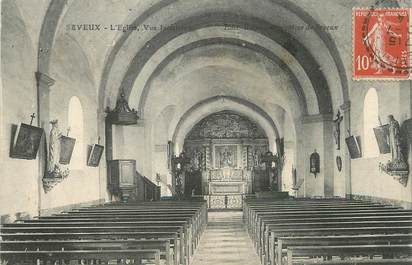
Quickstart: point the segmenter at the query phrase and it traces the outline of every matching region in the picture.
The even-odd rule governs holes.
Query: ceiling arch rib
[[[177,104],[180,108],[173,119],[178,119],[183,115],[184,111],[191,108],[194,103],[203,101],[218,96],[223,96],[241,99],[259,107],[275,121],[279,121],[279,108],[289,113],[294,120],[300,120],[301,114],[299,105],[291,88],[289,79],[279,66],[270,66],[271,62],[267,59],[265,64],[242,64],[242,62],[249,61],[262,62],[254,56],[264,57],[244,49],[221,46],[211,46],[206,49],[195,50],[190,54],[181,56],[169,64],[159,77],[154,80],[146,106],[144,124],[150,126],[150,121],[160,113],[164,106],[170,104]],[[242,51],[242,56],[245,60],[241,62],[228,56],[222,57],[218,55],[228,52],[238,55],[237,49]],[[270,87],[277,87],[276,96],[268,98]],[[277,74],[273,78],[267,75],[266,69]],[[204,58],[203,54],[216,54],[218,57]],[[277,122],[276,126],[282,132],[282,123]],[[195,60],[186,59],[187,55]],[[172,137],[172,131],[169,136]]]
[[[286,72],[289,77],[294,89],[301,108],[301,114],[308,114],[306,99],[305,101],[305,94],[299,82],[289,66],[282,61],[282,60],[270,51],[263,47],[255,44],[237,39],[229,38],[212,38],[210,39],[203,39],[178,48],[161,61],[147,79],[147,81],[144,85],[139,97],[138,110],[139,108],[140,115],[144,117],[144,109],[151,83],[162,71],[167,65],[170,62],[178,56],[183,54],[191,50],[201,47],[218,44],[230,45],[239,47],[253,51],[262,54],[274,63],[278,65]]]
[[[72,9],[71,1],[63,0],[61,1],[50,1],[49,8],[43,24],[41,32],[43,33],[47,32],[48,38],[40,37],[39,49],[47,49],[51,50],[53,47],[53,33],[59,27],[57,23],[63,15],[67,9]],[[135,5],[140,7],[129,9],[128,16],[125,20],[125,24],[131,24],[140,25],[149,17],[179,2],[176,0],[155,0],[149,1],[139,2]],[[314,14],[306,9],[304,5],[299,5],[291,0],[266,0],[274,6],[277,5],[288,10],[291,14],[295,14],[307,24],[321,24]],[[103,100],[105,95],[106,81],[112,65],[113,59],[118,53],[131,32],[125,34],[119,33],[113,42],[113,46],[108,55],[102,76],[100,88],[100,103],[104,104]],[[344,77],[345,73],[344,68],[335,44],[329,33],[317,27],[313,28],[328,48],[339,70],[337,72],[341,77],[339,82],[343,83],[347,83]],[[43,72],[47,72],[49,61],[49,55],[45,52],[39,53],[39,70]],[[342,84],[343,93],[347,96],[347,85]],[[379,1],[378,6],[383,6],[390,1]],[[394,0],[390,6],[400,6]],[[352,8],[352,3],[343,6],[345,7]],[[372,1],[367,5],[376,3]]]
[[[247,21],[250,27],[254,28],[261,34],[266,36],[274,41],[279,40],[292,40],[288,42],[280,43],[282,47],[293,54],[308,75],[314,88],[319,105],[319,109],[320,113],[332,113],[332,102],[330,92],[325,78],[318,64],[310,53],[288,33],[284,32],[279,28],[257,18],[248,18],[242,17],[241,19],[236,14],[224,13],[213,13],[209,14],[204,14],[198,17],[193,17],[180,21],[175,24],[177,30],[169,31],[164,31],[158,34],[145,44],[143,48],[139,50],[133,59],[121,84],[122,89],[129,97],[135,79],[149,59],[163,46],[175,38],[189,31],[206,27],[215,26],[224,26],[231,25],[234,27],[241,28],[245,27],[245,21]],[[183,25],[191,25],[190,30]]]
[[[323,52],[317,54],[326,54],[332,58],[327,64],[328,68],[332,67],[339,70],[335,71],[336,76],[328,76],[328,81],[332,84],[339,95],[333,95],[334,100],[346,100],[341,94],[348,95],[342,90],[348,90],[344,83],[347,81],[341,81],[340,78],[345,76],[343,64],[332,38],[329,33],[325,31],[320,27],[315,27],[314,32],[318,37],[321,44],[325,46]],[[312,25],[323,25],[320,19],[315,19],[309,11],[305,9],[304,5],[300,6],[288,0],[268,0],[261,3],[261,9],[249,12],[257,14],[262,12],[262,10],[273,10],[267,12],[278,12],[280,18],[280,14],[286,14],[286,18],[297,17],[303,24]],[[142,21],[141,17],[149,18],[155,16],[156,14],[164,11],[171,14],[166,17],[177,17],[168,11],[175,10],[179,10],[180,14],[191,13],[185,11],[188,6],[194,6],[188,1],[183,4],[174,0],[164,1],[160,0],[158,1],[154,0],[150,10],[145,11],[134,20],[132,17],[137,14],[132,12],[126,22],[135,21],[130,24],[141,25]],[[225,10],[230,10],[237,13],[239,20],[243,20],[244,16],[238,9],[242,6],[247,5],[241,1],[236,1],[234,6],[231,7],[230,1],[223,5],[219,5],[219,8],[209,2],[214,2],[209,0],[207,8],[198,7],[197,14],[202,11],[214,9]],[[119,90],[118,86],[119,82],[108,82],[110,69],[113,65],[113,60],[109,59],[105,68],[104,74],[102,75],[101,96],[103,95],[107,84],[109,89],[114,89]],[[110,57],[114,58],[113,54],[118,52],[122,46],[122,42],[126,42],[131,32],[127,32],[116,39],[116,47],[110,51]],[[295,23],[299,24],[299,22],[282,18],[280,24],[289,23]],[[319,46],[315,45],[315,51]],[[199,7],[200,2],[195,4]],[[273,19],[280,21],[277,17]],[[117,84],[115,89],[113,84]],[[250,11],[255,9],[248,8]],[[336,67],[335,63],[339,65]],[[116,95],[111,94],[112,97]]]
[[[150,83],[164,67],[168,62],[172,60],[180,54],[186,53],[193,49],[200,47],[204,47],[215,43],[214,39],[221,39],[224,45],[224,39],[228,39],[243,46],[250,42],[253,45],[248,45],[249,49],[253,46],[270,51],[272,58],[279,57],[275,62],[279,61],[287,66],[286,70],[290,70],[290,75],[298,84],[294,90],[302,90],[296,94],[301,98],[301,105],[305,111],[301,113],[310,115],[319,113],[319,109],[316,96],[310,80],[303,69],[292,55],[287,52],[282,46],[262,35],[253,31],[243,30],[236,31],[226,30],[222,27],[209,27],[186,33],[170,41],[155,53],[143,67],[135,80],[131,93],[130,102],[133,106],[137,106],[142,116],[145,104]]]
[[[177,122],[172,122],[170,128],[173,132],[172,140],[175,144],[175,152],[179,154],[183,146],[186,136],[196,124],[204,118],[210,115],[210,114],[225,110],[233,111],[244,115],[261,126],[261,127],[265,132],[269,141],[269,147],[272,152],[276,152],[276,139],[282,137],[279,132],[274,122],[270,116],[259,107],[245,100],[233,97],[221,96],[216,96],[199,102],[195,104],[185,112]]]
[[[40,33],[39,39],[38,62],[38,71],[45,74],[48,74],[52,53],[51,51],[54,45],[55,41],[56,32],[60,25],[61,18],[63,18],[65,13],[68,9],[67,0],[62,0],[60,1],[50,1],[50,4],[45,14]]]

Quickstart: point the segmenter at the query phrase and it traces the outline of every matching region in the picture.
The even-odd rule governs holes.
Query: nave
[[[79,208],[50,216],[44,216],[29,220],[19,221],[1,226],[1,264],[38,264],[151,264],[184,265],[233,264],[292,265],[381,264],[406,265],[412,263],[412,211],[393,206],[361,201],[338,199],[295,199],[277,200],[271,199],[248,199],[243,202],[243,212],[207,212],[206,201],[166,201],[119,204],[110,204]]]
[[[259,259],[255,251],[253,251],[253,244],[247,233],[247,231],[243,222],[242,212],[238,211],[214,211],[208,213],[208,224],[200,240],[199,247],[196,251],[193,258],[193,265],[212,265],[216,264],[227,265],[260,265]]]

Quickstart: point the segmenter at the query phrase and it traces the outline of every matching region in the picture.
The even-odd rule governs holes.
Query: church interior
[[[201,0],[2,0],[1,5],[0,163],[0,264],[163,264],[170,265],[247,264],[251,265],[316,264],[412,264],[412,81],[392,73],[384,78],[355,78],[354,67],[370,67],[354,57],[354,8],[410,10],[410,1],[373,0]],[[377,73],[383,71],[378,64],[371,62]]]

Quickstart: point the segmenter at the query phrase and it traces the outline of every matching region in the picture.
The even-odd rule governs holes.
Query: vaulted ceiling
[[[97,0],[81,1],[67,0],[63,1],[51,1],[47,7],[46,16],[41,29],[39,49],[39,70],[47,73],[55,71],[53,65],[59,56],[50,52],[63,45],[64,52],[70,54],[70,50],[81,50],[78,56],[84,57],[83,66],[90,82],[96,87],[100,109],[114,105],[117,98],[122,91],[129,97],[130,104],[138,110],[142,120],[150,124],[167,106],[176,105],[180,114],[173,118],[177,124],[182,115],[199,103],[217,96],[227,96],[247,101],[261,108],[270,117],[279,116],[279,109],[286,113],[295,121],[305,115],[332,114],[335,106],[339,106],[348,100],[351,65],[351,10],[357,1],[322,0],[322,9],[310,1],[294,0],[263,0],[259,1],[237,0],[220,1],[216,0],[149,0],[140,1],[124,0]],[[75,31],[70,26],[80,24],[101,24],[101,31]],[[121,30],[121,26],[133,25],[135,30]],[[375,5],[375,1],[364,0],[365,7]],[[336,30],[326,30],[326,26],[337,26]],[[383,2],[391,5],[391,1]]]

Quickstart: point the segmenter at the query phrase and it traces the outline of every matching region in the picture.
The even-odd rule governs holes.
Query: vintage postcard
[[[0,0],[0,265],[128,264],[181,265],[379,265],[412,265],[412,0]]]

